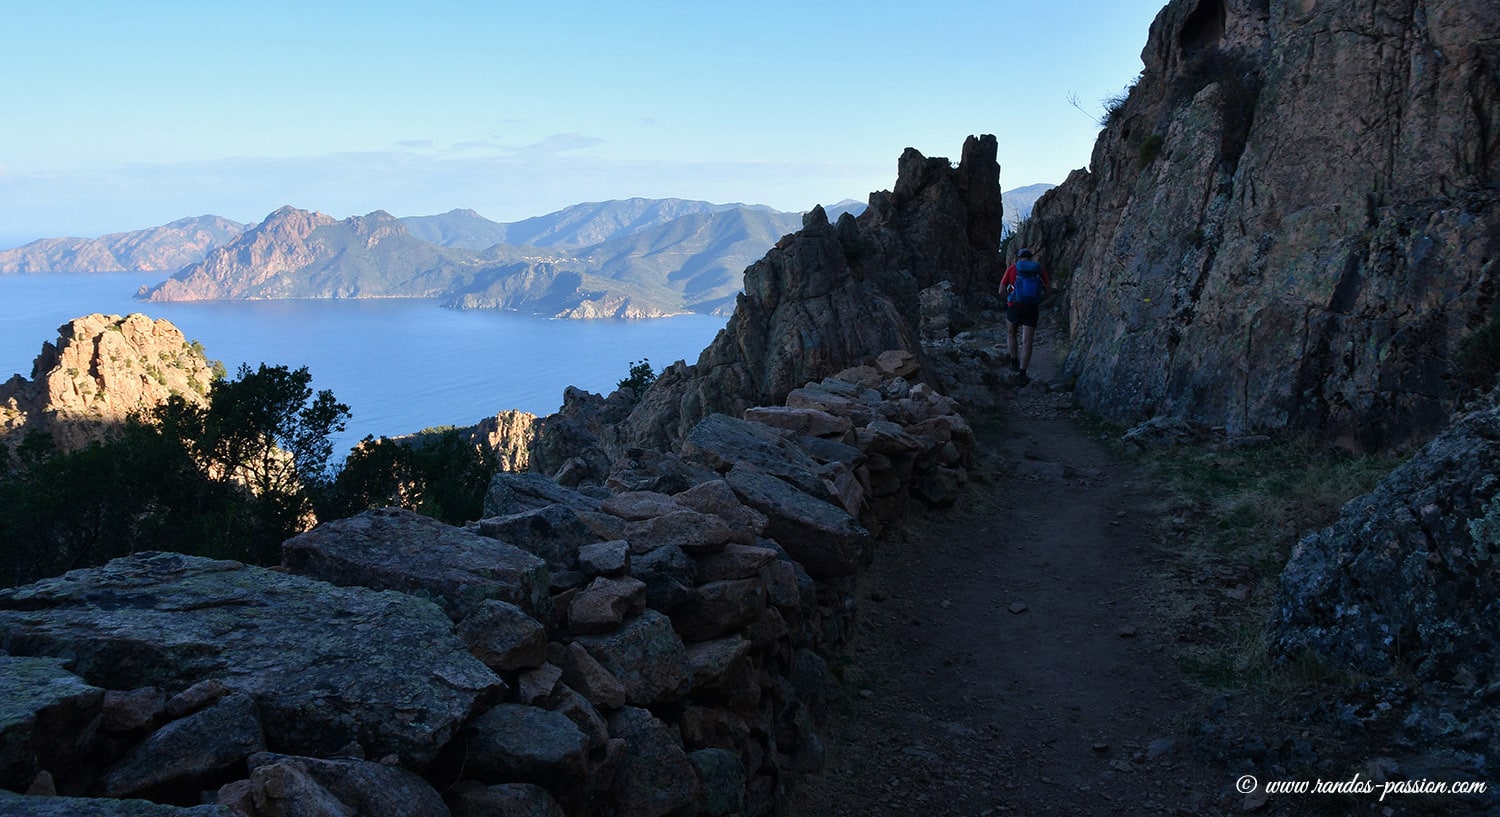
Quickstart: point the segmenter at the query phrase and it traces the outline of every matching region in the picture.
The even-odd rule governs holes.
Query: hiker
[[[1000,294],[1007,296],[1008,350],[1013,368],[1017,371],[1022,384],[1028,382],[1027,370],[1031,357],[1040,304],[1050,288],[1050,283],[1046,270],[1035,260],[1031,249],[1025,247],[1019,251],[1017,261],[1006,270],[1000,285]],[[1018,355],[1018,329],[1021,341]]]

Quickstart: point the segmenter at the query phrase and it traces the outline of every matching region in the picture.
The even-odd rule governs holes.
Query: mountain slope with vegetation
[[[471,252],[441,247],[414,238],[398,219],[382,211],[338,221],[324,214],[283,207],[230,243],[212,251],[204,261],[187,266],[161,284],[141,288],[138,299],[156,301],[293,298],[435,297],[449,290],[475,260]]]
[[[582,205],[512,225],[490,222],[472,211],[455,211],[439,216],[398,219],[382,211],[339,221],[323,214],[283,207],[236,239],[155,286],[143,287],[138,297],[154,301],[242,299],[411,297],[438,298],[456,308],[508,309],[568,318],[656,317],[687,312],[717,312],[731,306],[744,269],[800,223],[800,216],[764,208],[682,201],[635,199]],[[533,245],[488,242],[495,238],[518,237],[533,241]],[[586,237],[603,237],[592,245],[577,245]]]

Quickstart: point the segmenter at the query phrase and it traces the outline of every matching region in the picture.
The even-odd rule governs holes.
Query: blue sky
[[[998,135],[1003,188],[1060,180],[1087,163],[1099,127],[1073,100],[1094,114],[1137,75],[1150,23],[1165,0],[927,0],[923,2],[503,2],[220,2],[0,0],[0,247],[58,234],[91,236],[211,213],[250,223],[285,203],[342,217],[383,209],[403,217],[469,207],[496,221],[513,221],[581,202],[637,196],[756,203],[794,212],[891,187],[903,148],[956,159],[967,134]]]

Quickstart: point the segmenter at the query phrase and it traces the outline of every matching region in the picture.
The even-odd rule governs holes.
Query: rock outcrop
[[[143,271],[171,271],[202,260],[213,249],[229,242],[246,229],[246,225],[216,216],[205,216],[181,219],[168,224],[143,230],[103,235],[95,239],[77,238],[52,238],[38,240],[16,248],[0,251],[0,273]]]
[[[333,756],[354,742],[376,757],[393,755],[415,768],[425,768],[477,707],[504,688],[502,680],[469,653],[438,606],[411,595],[335,586],[306,578],[235,563],[167,553],[145,553],[0,593],[0,648],[9,654],[66,658],[69,670],[95,687],[124,692],[155,686],[176,696],[205,683],[218,689],[215,699],[240,691],[255,701],[242,714],[256,718],[270,748],[312,756]],[[50,769],[60,791],[81,793],[89,789],[60,766]],[[226,733],[241,722],[226,721],[213,731]],[[163,719],[174,722],[170,698]]]
[[[1002,210],[995,137],[969,137],[956,168],[947,158],[929,158],[910,148],[900,157],[895,189],[871,194],[869,207],[857,218],[847,214],[831,225],[820,206],[805,216],[802,230],[785,238],[744,273],[744,290],[726,327],[693,366],[669,366],[625,419],[594,430],[611,456],[634,448],[662,450],[671,447],[704,418],[716,412],[736,416],[753,406],[780,405],[794,389],[854,366],[870,363],[881,352],[902,351],[921,359],[919,292],[942,282],[974,309],[998,286]],[[541,434],[563,424],[547,421]]]
[[[59,446],[69,450],[101,437],[110,425],[124,421],[129,414],[151,409],[175,394],[191,401],[204,401],[215,374],[200,345],[187,341],[181,332],[166,319],[152,319],[139,313],[126,316],[92,314],[61,325],[57,343],[45,343],[33,366],[32,379],[15,376],[0,386],[0,439],[15,440],[31,428],[50,432]]]
[[[1035,247],[1067,286],[1071,341],[1065,369],[1083,406],[1127,423],[1163,415],[1227,428],[1233,433],[1278,429],[1310,432],[1354,448],[1369,449],[1427,440],[1448,422],[1465,386],[1456,375],[1459,343],[1492,317],[1496,257],[1500,257],[1500,19],[1490,0],[1266,3],[1262,0],[1174,0],[1158,15],[1142,55],[1146,69],[1123,103],[1111,110],[1090,164],[1040,200],[1019,242]]]
[[[1408,744],[1442,758],[1452,769],[1493,780],[1500,768],[1500,721],[1493,704],[1500,682],[1500,479],[1500,408],[1489,408],[1466,416],[1384,480],[1373,492],[1348,502],[1336,524],[1301,540],[1281,575],[1278,605],[1270,628],[1275,652],[1291,660],[1311,655],[1336,668],[1374,679],[1385,706],[1369,708],[1362,717],[1395,719]]]
[[[469,435],[471,442],[494,453],[497,459],[500,470],[515,472],[527,471],[529,466],[530,450],[535,439],[537,416],[517,410],[505,410],[482,420],[472,428]]]
[[[203,261],[185,267],[159,285],[142,287],[136,297],[151,301],[178,301],[302,297],[337,298],[362,297],[436,297],[445,291],[452,268],[463,267],[463,254],[421,241],[412,236],[400,220],[383,211],[339,221],[330,216],[285,206],[270,214],[263,222],[245,231],[232,242],[209,253]]]

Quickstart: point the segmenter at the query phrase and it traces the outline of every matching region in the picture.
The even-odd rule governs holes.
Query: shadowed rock
[[[546,660],[547,640],[545,627],[516,605],[501,601],[484,601],[477,609],[458,624],[457,633],[473,654],[488,666],[497,671],[508,671],[539,666]]]
[[[19,657],[0,654],[0,788],[25,789],[39,770],[63,771],[79,761],[99,721],[105,692],[63,668],[67,661],[63,658]]]
[[[1304,538],[1295,548],[1280,578],[1281,594],[1273,631],[1278,650],[1290,656],[1305,650],[1368,673],[1413,672],[1420,680],[1436,682],[1467,675],[1480,685],[1500,681],[1500,570],[1500,480],[1500,408],[1471,414],[1390,475],[1371,493],[1348,502],[1336,524]]]
[[[559,504],[554,504],[505,516],[488,518],[470,524],[467,528],[483,536],[494,538],[518,547],[543,559],[551,571],[572,571],[578,569],[578,551],[583,546],[596,543],[604,539],[575,508]]]
[[[701,784],[696,770],[685,753],[676,731],[644,709],[625,707],[610,717],[610,734],[626,740],[627,748],[623,767],[617,776],[613,792],[618,803],[621,817],[655,817],[675,813],[696,801],[701,791]]]
[[[436,605],[408,595],[337,586],[238,563],[163,553],[143,553],[27,586],[0,591],[0,647],[14,654],[69,656],[79,677],[99,686],[124,690],[153,684],[179,690],[210,677],[256,698],[269,744],[309,755],[332,753],[356,739],[378,757],[393,753],[415,766],[424,766],[484,698],[501,687],[500,679],[470,655],[452,631],[452,624]]]
[[[253,700],[249,695],[241,693],[231,695],[208,708],[170,723],[150,735],[103,775],[102,791],[108,797],[121,797],[144,793],[155,787],[171,783],[192,783],[229,770],[265,747],[259,715]]]
[[[625,690],[628,703],[634,706],[648,706],[679,698],[688,692],[692,683],[685,664],[683,643],[667,617],[656,611],[648,609],[615,632],[599,635],[580,636],[575,641],[580,644],[617,678]]]
[[[454,817],[566,817],[563,811],[546,789],[530,784],[522,783],[500,784],[488,786],[471,781],[462,781],[446,794]]]
[[[514,473],[503,471],[493,477],[484,501],[484,512],[486,517],[505,516],[558,504],[593,510],[599,509],[600,500],[582,494],[540,474],[529,472]]]
[[[24,796],[0,788],[0,813],[8,817],[238,817],[235,813],[223,806],[209,805],[182,808],[141,800],[122,800],[93,798]]]
[[[321,759],[261,753],[249,758],[251,792],[259,817],[299,817],[323,812],[309,810],[311,803],[323,803],[335,809],[334,814],[352,814],[364,817],[449,817],[449,812],[440,795],[419,776],[409,770],[356,759]]]
[[[870,539],[868,531],[843,509],[808,495],[782,480],[743,466],[737,466],[728,473],[728,482],[745,504],[765,515],[769,521],[765,534],[774,539],[813,576],[823,578],[852,575],[865,561]]]
[[[372,511],[324,524],[282,544],[283,564],[295,573],[339,585],[399,591],[434,601],[456,622],[473,613],[488,599],[512,603],[537,616],[547,616],[550,607],[546,566],[543,560],[512,545],[463,530],[405,510],[392,508]]]
[[[587,747],[584,735],[572,721],[563,714],[529,706],[502,703],[476,719],[469,730],[465,768],[475,778],[488,783],[523,782],[545,785],[554,785],[578,781],[584,774]]]

